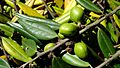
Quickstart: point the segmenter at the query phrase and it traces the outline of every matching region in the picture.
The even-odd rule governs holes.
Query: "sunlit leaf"
[[[42,18],[46,18],[40,14],[35,10],[34,10],[30,7],[21,2],[17,2],[17,4],[24,13],[30,16],[31,16]]]
[[[75,0],[71,0],[66,6],[64,9],[64,13],[63,14],[68,12],[70,10],[76,5],[76,1]]]
[[[7,52],[9,54],[15,58],[24,62],[27,62],[31,60],[31,57],[28,56],[17,42],[14,41],[14,40],[3,37],[2,38],[2,43],[4,48]]]
[[[63,3],[63,0],[54,0],[54,1],[58,7],[62,7]]]
[[[113,19],[114,17],[115,22],[120,29],[120,19],[116,16],[118,15],[113,14]]]

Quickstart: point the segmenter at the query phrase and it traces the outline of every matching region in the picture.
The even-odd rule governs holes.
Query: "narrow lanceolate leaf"
[[[52,29],[43,23],[36,22],[32,21],[22,20],[20,19],[18,20],[21,25],[22,25],[24,29],[37,38],[41,40],[49,40],[57,37],[57,36],[56,32],[52,30]]]
[[[56,57],[52,59],[52,68],[71,68],[71,66],[63,61],[62,58],[58,57]]]
[[[14,32],[14,29],[9,26],[4,24],[0,24],[0,30],[4,31],[6,33],[4,34],[10,37],[12,37]]]
[[[15,58],[21,61],[26,62],[30,61],[31,59],[32,58],[28,56],[20,46],[18,43],[11,39],[10,39],[3,37],[2,38],[2,43],[4,48],[8,53],[9,54]]]
[[[0,58],[0,68],[11,68],[9,64],[4,60]]]
[[[28,56],[33,56],[37,51],[37,46],[35,42],[33,40],[22,37],[22,46],[23,46],[25,51]]]
[[[116,14],[113,14],[113,19],[114,17],[115,22],[120,29],[120,20]]]
[[[42,44],[37,38],[26,31],[25,31],[21,25],[17,23],[14,23],[8,22],[9,25],[21,34],[26,37],[30,39],[34,40],[41,45]]]
[[[46,24],[47,25],[52,29],[54,30],[58,30],[60,26],[60,24],[56,22],[49,19],[44,19],[32,17],[25,15],[17,13],[15,15],[19,18],[25,20],[37,22]]]
[[[97,33],[97,37],[99,45],[99,46],[102,52],[106,58],[107,58],[111,57],[109,56],[115,53],[115,50],[111,41],[104,31],[100,29],[99,29]]]
[[[96,5],[94,4],[89,0],[76,0],[77,4],[78,3],[87,9],[91,11],[98,12],[96,13],[101,13],[102,12],[100,8]]]
[[[67,53],[63,55],[62,58],[65,62],[71,65],[79,67],[87,67],[91,66],[89,63],[82,60],[77,56],[76,55],[72,55],[68,53]]]
[[[30,16],[31,16],[42,18],[46,18],[40,14],[35,10],[34,10],[30,7],[21,2],[17,2],[17,4],[24,13]]]

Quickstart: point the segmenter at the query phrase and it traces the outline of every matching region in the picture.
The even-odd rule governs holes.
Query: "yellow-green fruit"
[[[49,43],[44,47],[44,51],[46,51],[55,46],[55,44],[53,43]]]
[[[80,20],[82,16],[84,11],[81,7],[77,6],[76,6],[72,8],[70,12],[70,19],[75,22],[79,22],[79,20]]]
[[[81,58],[85,58],[87,55],[87,47],[85,43],[83,42],[77,42],[79,43],[75,43],[74,49],[74,53],[79,57]]]
[[[65,23],[61,25],[59,29],[59,33],[66,36],[71,36],[75,34],[77,30],[78,26],[72,23]]]

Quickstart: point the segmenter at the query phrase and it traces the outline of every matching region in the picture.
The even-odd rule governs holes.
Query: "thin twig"
[[[118,45],[114,45],[114,48],[119,48],[120,46],[120,44],[116,44]]]
[[[94,3],[98,0],[93,0],[92,3]]]
[[[45,0],[42,0],[46,8],[52,17],[53,18],[55,18],[53,12],[52,13],[50,9],[49,9]]]
[[[100,9],[104,10],[104,7],[99,3],[101,2],[97,2],[97,4],[102,8]]]
[[[103,17],[96,21],[91,24],[88,25],[83,29],[79,31],[79,34],[81,34],[90,28],[98,24],[105,19],[113,14],[118,10],[120,9],[120,6],[117,7],[117,8],[112,11],[108,14],[107,14]]]
[[[15,10],[17,13],[18,11],[18,9],[16,5],[16,0],[12,0],[14,4]]]
[[[28,64],[34,61],[41,56],[45,55],[46,53],[51,52],[62,45],[63,44],[68,41],[69,41],[69,39],[65,39],[63,40],[62,40],[60,44],[58,44],[54,47],[44,52],[39,53],[36,57],[24,64],[19,67],[22,68],[23,68]]]
[[[108,59],[104,62],[98,66],[94,68],[101,68],[112,61],[113,60],[117,58],[119,55],[120,57],[120,50],[116,52],[112,57]]]
[[[4,48],[0,47],[1,50]]]

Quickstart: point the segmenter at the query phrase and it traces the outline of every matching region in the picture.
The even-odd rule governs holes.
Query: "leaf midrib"
[[[110,53],[112,54],[113,53],[111,49],[112,48],[110,48],[108,43],[106,43],[107,42],[101,30],[101,36],[102,36],[104,40],[107,48],[108,48]],[[111,45],[110,44],[110,46],[111,46]]]
[[[13,46],[12,47],[10,42],[8,42],[6,41],[8,40],[5,40],[9,45],[21,55],[26,59],[28,58],[26,57],[15,48]],[[12,39],[12,41],[13,41],[13,40]]]

